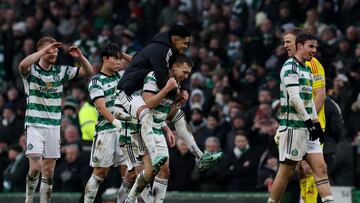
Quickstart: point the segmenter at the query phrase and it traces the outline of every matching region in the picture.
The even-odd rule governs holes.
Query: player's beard
[[[53,63],[54,65],[57,59],[57,56],[49,56],[46,61],[47,63],[52,65]]]

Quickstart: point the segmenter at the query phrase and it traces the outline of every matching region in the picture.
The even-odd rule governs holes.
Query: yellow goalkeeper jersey
[[[313,81],[313,90],[317,89],[318,88],[325,88],[325,74],[324,69],[321,63],[314,57],[313,57],[311,61],[307,61],[306,64],[307,65],[310,67],[311,67],[311,72],[312,70],[314,80]],[[324,109],[324,105],[323,105],[321,110],[318,114],[318,119],[323,130],[324,128],[325,130],[326,122]],[[313,98],[315,97],[314,90],[313,92]]]

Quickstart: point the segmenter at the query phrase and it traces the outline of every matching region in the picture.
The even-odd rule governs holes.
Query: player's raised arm
[[[152,92],[144,88],[142,95],[146,104],[149,108],[154,108],[158,106],[164,98],[168,92],[169,92],[175,88],[178,88],[176,80],[174,78],[170,78],[167,82],[165,87],[158,92]],[[151,85],[151,83],[155,83],[155,81],[151,81],[148,83],[144,85]],[[145,80],[147,79],[146,77]]]
[[[48,45],[34,53],[26,57],[20,62],[19,67],[19,71],[22,76],[23,76],[27,75],[30,71],[30,66],[35,63],[39,61],[41,56],[45,55],[46,54],[52,54],[58,51],[58,48],[60,48],[64,45],[60,42],[55,42]]]
[[[86,76],[88,77],[92,75],[93,75],[93,68],[92,66],[85,56],[84,56],[79,48],[74,46],[72,46],[68,49],[68,53],[73,57],[79,60],[81,64],[80,71],[79,69],[79,74],[82,76]]]

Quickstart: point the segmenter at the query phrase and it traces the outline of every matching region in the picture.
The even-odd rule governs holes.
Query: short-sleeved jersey
[[[289,95],[287,91],[288,87],[299,87],[299,94],[301,99],[308,114],[312,117],[312,109],[313,105],[312,98],[312,93],[313,77],[311,71],[309,67],[298,62],[295,58],[291,58],[286,61],[282,67],[280,75],[281,82],[280,87],[280,100],[281,104],[280,115],[280,130],[288,128],[293,129],[306,128],[305,122],[299,118],[298,114],[294,106],[290,101]]]
[[[110,76],[106,75],[102,73],[101,72],[94,76],[89,84],[88,88],[89,94],[90,92],[90,97],[93,102],[97,99],[100,98],[104,98],[106,103],[105,102],[106,107],[110,112],[114,112],[116,95],[117,88],[116,87],[123,73],[123,71],[119,72],[116,72]],[[105,119],[103,115],[101,115],[98,111],[98,120],[95,129],[97,133],[102,132],[112,131],[116,130],[115,126]]]
[[[153,128],[154,134],[159,135],[163,135],[162,129],[161,127],[161,123],[165,122],[168,114],[169,113],[174,102],[175,98],[170,96],[166,96],[156,108],[151,109],[152,114],[154,123],[153,124]],[[157,85],[155,76],[153,71],[152,70],[145,78],[142,92],[150,92],[156,94],[160,91],[160,90]]]
[[[21,75],[23,79],[24,86],[25,92],[27,95],[27,102],[25,120],[25,126],[34,126],[50,128],[60,129],[61,115],[61,103],[64,83],[72,79],[78,75],[79,68],[69,66],[65,65],[51,65],[50,70],[45,70],[41,68],[39,64],[33,64],[30,68],[30,72],[26,75]]]
[[[310,67],[313,75],[313,90],[317,89],[318,88],[325,88],[326,84],[325,81],[326,81],[324,68],[323,67],[321,63],[314,57],[313,57],[311,61],[307,61],[306,64],[307,65]],[[324,108],[324,104],[323,106],[319,113],[318,114],[318,119],[322,128],[325,129],[326,123],[325,113]],[[313,96],[314,97],[315,97],[314,93]]]

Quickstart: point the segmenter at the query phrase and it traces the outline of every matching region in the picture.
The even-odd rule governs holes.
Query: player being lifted
[[[154,118],[153,129],[155,137],[156,146],[159,154],[163,154],[165,156],[169,156],[168,148],[166,142],[162,129],[165,129],[166,133],[171,133],[171,131],[167,126],[165,121],[168,117],[173,122],[177,132],[177,135],[186,141],[187,145],[191,151],[197,158],[199,160],[200,168],[204,169],[209,167],[221,159],[222,155],[222,152],[214,154],[207,153],[203,154],[197,146],[191,133],[187,130],[183,112],[178,107],[177,102],[186,103],[187,97],[182,101],[178,101],[174,96],[158,94],[162,91],[158,88],[154,74],[154,72],[150,72],[145,79],[142,94],[146,104],[150,107]],[[170,70],[169,77],[175,79],[177,83],[184,81],[190,73],[193,65],[191,60],[182,54],[178,54],[175,56],[174,63]],[[153,189],[153,193],[155,202],[163,202],[166,192],[167,186],[167,182],[169,175],[168,161],[163,167],[162,165],[160,172],[154,180]],[[129,195],[129,202],[133,202],[136,197],[141,191],[144,184],[141,187],[137,186],[137,180]],[[121,187],[129,186],[131,181],[125,176],[126,183]],[[134,163],[130,158],[129,162],[136,166],[139,164],[135,161]],[[141,140],[136,141],[137,145],[140,145]],[[135,149],[139,149],[142,147],[134,146]],[[133,152],[127,151],[127,155]],[[132,155],[127,156],[132,158]],[[174,140],[171,141],[175,144]]]
[[[168,81],[168,75],[169,69],[173,62],[173,56],[176,52],[183,53],[184,49],[188,47],[190,36],[190,32],[183,26],[178,25],[174,27],[168,32],[163,32],[156,35],[151,43],[135,55],[133,59],[123,76],[118,85],[119,93],[117,103],[125,109],[131,116],[140,120],[141,126],[141,135],[143,139],[150,156],[153,170],[158,170],[160,166],[164,164],[168,158],[164,156],[158,156],[157,153],[153,134],[152,125],[153,117],[140,94],[135,93],[141,90],[143,82],[146,76],[150,71],[154,71],[160,88],[162,89]],[[152,174],[145,173],[145,178],[152,176]],[[171,81],[175,84],[174,90],[177,86],[175,80]],[[174,94],[177,92],[173,90]]]
[[[48,37],[42,37],[37,43],[37,51],[23,59],[19,65],[19,71],[24,83],[24,88],[27,95],[27,103],[25,119],[25,128],[27,139],[27,147],[26,154],[29,159],[30,166],[26,181],[26,196],[25,203],[33,203],[33,195],[37,186],[40,172],[42,175],[40,189],[40,203],[50,202],[52,190],[54,168],[57,160],[60,156],[60,131],[61,109],[61,102],[64,84],[78,75],[90,76],[94,73],[91,65],[78,48],[73,46],[69,48],[68,53],[73,57],[79,60],[81,64],[80,68],[63,65],[54,65],[57,59],[58,49],[63,46],[61,42],[57,42],[54,38]]]
[[[295,169],[297,162],[301,162],[304,157],[314,173],[316,186],[322,198],[322,202],[333,202],[333,197],[330,190],[330,186],[320,143],[324,140],[324,133],[321,128],[317,115],[316,110],[312,96],[312,90],[313,76],[309,67],[304,62],[310,61],[316,52],[317,45],[317,41],[316,37],[308,33],[301,33],[295,40],[296,51],[293,57],[287,60],[282,67],[280,75],[281,81],[281,90],[280,99],[281,103],[280,124],[278,131],[279,139],[279,154],[280,166],[268,199],[268,203],[274,203],[279,202],[287,186],[290,177]],[[310,143],[307,140],[315,141]],[[309,156],[308,152],[312,155]]]
[[[313,75],[313,92],[314,102],[318,116],[319,121],[322,129],[325,129],[326,122],[325,118],[324,107],[324,102],[326,97],[325,82],[325,74],[324,69],[321,63],[313,56],[311,60],[306,62],[306,65],[311,68],[311,71]],[[318,192],[316,188],[314,177],[309,166],[306,161],[302,161],[299,165],[300,173],[300,182],[301,196],[304,202],[305,203],[317,203],[317,198]],[[296,49],[295,44],[295,40],[298,35],[304,32],[302,29],[296,28],[285,33],[284,38],[284,47],[287,51],[289,57],[293,57],[295,53]],[[307,155],[312,157],[314,153],[317,153],[316,149],[313,154],[310,150]],[[310,144],[314,141],[308,140],[309,144]]]

